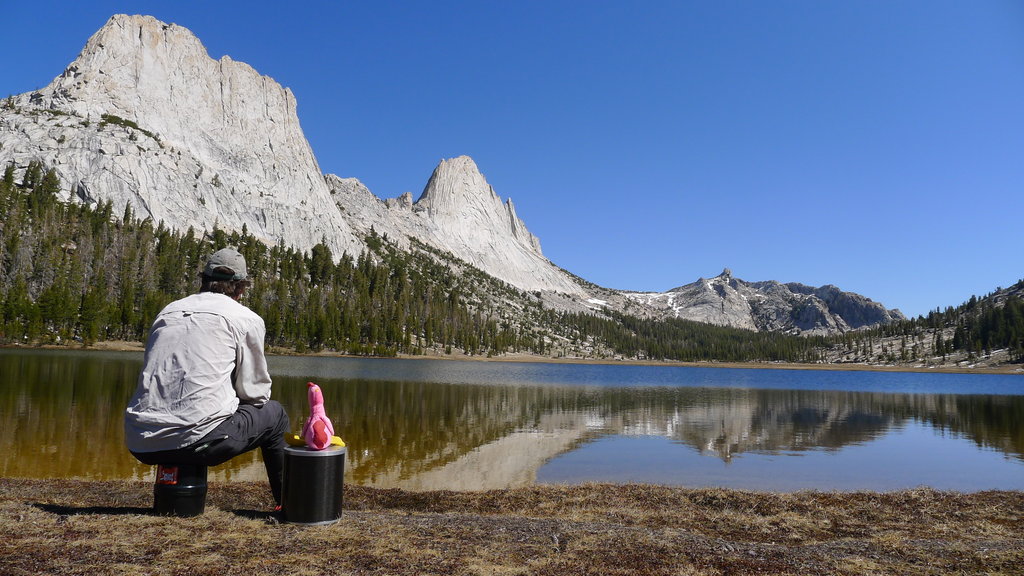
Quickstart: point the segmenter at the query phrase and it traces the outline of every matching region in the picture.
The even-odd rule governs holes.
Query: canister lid
[[[288,456],[299,457],[331,457],[343,455],[347,453],[347,447],[338,446],[332,445],[322,450],[314,450],[305,446],[289,446],[285,446],[285,452]]]

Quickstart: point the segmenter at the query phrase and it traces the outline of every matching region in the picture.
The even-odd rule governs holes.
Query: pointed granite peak
[[[52,140],[30,140],[15,131],[0,131],[5,150],[55,166],[65,188],[80,191],[79,197],[111,200],[118,211],[129,204],[135,213],[178,229],[217,222],[230,229],[245,228],[271,245],[281,238],[298,247],[310,248],[326,236],[333,252],[359,253],[362,245],[336,207],[297,117],[295,98],[291,92],[246,64],[227,58],[211,59],[200,40],[188,29],[147,16],[118,14],[110,18],[86,43],[79,55],[46,88],[18,96],[18,109],[46,109],[81,119],[66,126],[52,123],[45,126]],[[308,224],[314,221],[320,223],[319,230]]]
[[[117,51],[147,49],[156,49],[159,44],[168,44],[181,51],[189,52],[188,56],[199,54],[207,57],[207,52],[199,39],[188,29],[172,23],[166,23],[148,15],[115,14],[88,40],[78,60],[86,60],[108,51]]]
[[[472,159],[467,156],[442,160],[433,172],[421,196],[414,204],[409,193],[382,202],[367,191],[363,193],[349,180],[330,175],[326,178],[336,201],[343,211],[364,235],[369,233],[369,226],[374,223],[377,234],[384,233],[400,242],[410,237],[453,254],[472,265],[520,289],[532,291],[549,291],[583,297],[586,293],[576,280],[555,266],[543,256],[539,242],[518,216],[511,200],[503,201],[487,182]]]
[[[172,143],[193,143],[198,134],[218,142],[230,137],[232,144],[248,143],[277,148],[283,147],[306,148],[305,138],[298,127],[295,98],[291,92],[270,78],[261,75],[249,65],[225,56],[219,60],[212,59],[199,39],[188,29],[147,16],[118,14],[114,16],[90,38],[79,56],[38,96],[51,107],[96,120],[108,114],[128,120]],[[312,161],[311,150],[300,150],[306,161]]]
[[[416,204],[433,215],[449,215],[458,211],[459,206],[469,203],[489,203],[499,199],[473,160],[468,155],[450,159],[442,159],[435,169]]]
[[[415,204],[415,210],[426,213],[432,221],[459,237],[483,240],[482,235],[506,238],[541,256],[540,241],[527,230],[525,224],[516,216],[515,209],[510,200],[504,203],[486,180],[470,156],[460,156],[452,159],[442,160],[434,171],[422,194]],[[494,238],[488,238],[484,245],[494,242]]]

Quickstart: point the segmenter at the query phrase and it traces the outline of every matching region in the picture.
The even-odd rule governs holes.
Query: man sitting
[[[144,363],[135,392],[128,405],[125,416],[125,436],[127,447],[138,460],[146,464],[186,464],[217,465],[245,452],[260,447],[274,501],[281,504],[285,433],[290,429],[289,418],[280,403],[270,399],[272,384],[264,353],[265,326],[262,318],[238,301],[250,284],[244,257],[230,246],[213,253],[205,264],[200,292],[171,303],[160,312],[153,323],[146,346]]]

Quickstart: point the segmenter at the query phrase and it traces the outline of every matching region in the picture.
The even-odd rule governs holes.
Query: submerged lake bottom
[[[269,359],[275,398],[285,405],[296,431],[308,414],[305,382],[316,381],[324,392],[326,410],[349,447],[345,482],[358,485],[415,490],[483,490],[553,483],[613,482],[778,491],[815,490],[895,490],[925,486],[946,490],[1024,489],[1024,379],[1019,375],[985,375],[486,362],[274,356]],[[142,353],[0,349],[0,476],[39,478],[152,479],[153,468],[136,462],[123,446],[122,416],[141,365]],[[211,469],[211,481],[265,480],[262,464],[253,452]]]

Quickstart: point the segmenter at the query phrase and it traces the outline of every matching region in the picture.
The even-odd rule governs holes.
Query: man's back
[[[138,388],[128,407],[126,421],[126,442],[130,450],[144,452],[182,448],[200,439],[236,410],[240,400],[257,405],[267,402],[270,395],[270,379],[262,349],[265,328],[262,319],[248,308],[225,295],[206,292],[189,296],[170,304],[160,312],[152,326]]]

